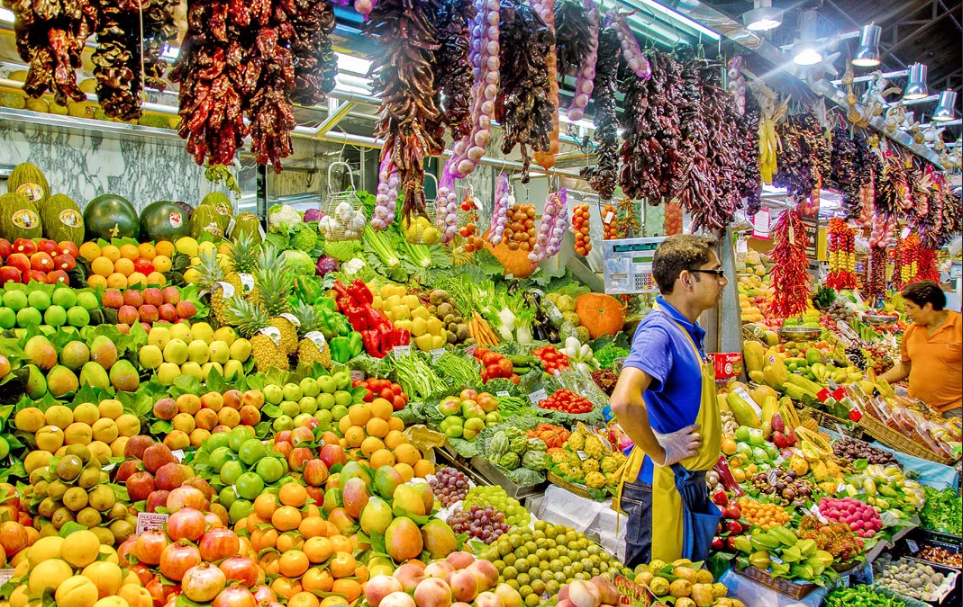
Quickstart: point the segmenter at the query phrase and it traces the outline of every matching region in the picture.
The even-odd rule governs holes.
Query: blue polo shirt
[[[696,323],[692,323],[659,296],[657,300],[660,309],[648,314],[640,323],[634,335],[630,353],[623,366],[640,369],[652,377],[651,385],[643,394],[651,427],[662,435],[677,431],[696,422],[701,403],[701,364],[682,329],[686,330],[704,358],[704,339],[706,332]],[[654,466],[650,458],[646,455],[638,479],[646,483],[651,483]]]

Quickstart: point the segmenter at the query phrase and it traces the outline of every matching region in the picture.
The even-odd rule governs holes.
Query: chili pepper
[[[801,217],[795,209],[787,209],[778,218],[773,230],[775,244],[771,255],[775,264],[771,273],[775,292],[771,306],[772,313],[778,317],[785,318],[801,314],[805,311],[810,300],[810,288],[809,263],[805,253],[808,240]]]

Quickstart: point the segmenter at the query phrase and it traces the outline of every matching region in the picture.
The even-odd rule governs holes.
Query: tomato
[[[501,370],[499,365],[497,363],[491,364],[487,366],[488,376],[493,379],[501,377]]]
[[[401,386],[400,385],[396,383],[392,383],[391,385],[391,389],[394,395],[398,396],[403,394],[403,390]]]
[[[509,378],[512,383],[516,386],[520,384],[520,377],[516,374],[512,374],[510,378]]]
[[[509,359],[503,358],[496,363],[504,376],[511,376],[513,369],[513,364]]]
[[[363,402],[369,403],[373,402],[374,398],[374,394],[369,390],[365,390],[367,391],[363,397]]]
[[[380,390],[379,395],[380,398],[390,401],[394,398],[395,395],[390,387],[385,387]]]
[[[407,399],[399,395],[393,396],[392,402],[393,410],[397,411],[401,410],[405,407],[407,403]]]
[[[487,382],[489,380],[489,376],[488,369],[486,368],[482,368],[480,372],[480,375],[483,381],[483,382]]]

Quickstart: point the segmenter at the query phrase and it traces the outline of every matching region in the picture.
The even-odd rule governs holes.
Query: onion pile
[[[497,182],[495,200],[489,230],[489,242],[493,245],[497,245],[501,243],[507,220],[508,209],[513,206],[513,202],[510,190],[509,181],[507,175],[501,174]]]

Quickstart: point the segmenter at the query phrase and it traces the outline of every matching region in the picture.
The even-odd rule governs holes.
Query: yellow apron
[[[671,468],[654,466],[652,482],[652,505],[653,521],[658,516],[658,524],[653,524],[651,532],[651,560],[660,559],[665,562],[670,563],[682,557],[683,537],[682,499],[675,483],[675,474]],[[701,402],[696,421],[700,426],[699,432],[703,440],[701,450],[694,456],[682,460],[681,464],[689,470],[702,471],[711,469],[717,462],[721,449],[722,424],[716,393],[714,366],[703,359],[689,332],[667,314],[665,315],[681,329],[701,363]],[[636,480],[643,464],[644,452],[636,446],[630,452],[613,505],[616,509],[620,509],[622,489],[625,483]],[[655,310],[660,310],[657,304]]]

